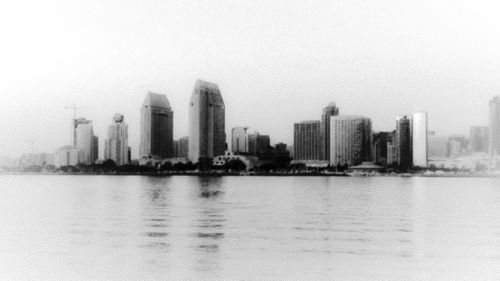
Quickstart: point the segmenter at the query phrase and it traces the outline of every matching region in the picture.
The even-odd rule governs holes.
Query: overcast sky
[[[180,138],[188,133],[188,101],[195,82],[199,78],[219,84],[226,106],[226,131],[229,137],[232,126],[247,125],[271,137],[271,142],[293,143],[293,122],[320,119],[321,109],[331,101],[337,102],[341,114],[359,114],[371,117],[374,131],[393,130],[396,116],[421,110],[429,112],[430,128],[440,134],[467,133],[471,125],[487,125],[488,99],[500,93],[500,4],[496,1],[373,1],[271,1],[242,1],[230,0],[204,1],[168,0],[116,1],[94,0],[76,1],[66,0],[22,1],[3,1],[0,5],[0,154],[15,156],[30,151],[29,139],[35,139],[35,152],[52,152],[59,147],[69,143],[72,112],[63,107],[74,104],[81,106],[77,115],[93,120],[96,132],[99,137],[102,157],[106,129],[116,112],[123,113],[129,125],[130,144],[135,158],[138,154],[140,106],[148,90],[166,94],[174,110],[174,138]]]

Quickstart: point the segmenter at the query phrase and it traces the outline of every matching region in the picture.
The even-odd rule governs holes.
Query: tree
[[[237,158],[238,159],[233,159],[226,162],[225,167],[226,170],[230,170],[241,171],[246,169],[246,165],[241,159]]]

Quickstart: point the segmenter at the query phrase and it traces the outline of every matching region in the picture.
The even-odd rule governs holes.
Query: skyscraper
[[[397,117],[396,122],[395,144],[396,152],[396,163],[402,170],[406,170],[411,167],[412,163],[412,138],[411,134],[412,128],[412,122],[407,116]]]
[[[294,160],[321,160],[321,121],[303,121],[302,122],[294,124],[294,143],[293,147],[294,151]]]
[[[248,135],[247,133],[248,127],[236,127],[231,130],[232,135],[231,150],[234,154],[247,153],[249,152],[248,141]]]
[[[490,100],[489,105],[489,151],[491,155],[495,155],[500,154],[500,96],[496,96]]]
[[[108,125],[107,138],[105,142],[105,153],[104,158],[113,160],[119,167],[128,163],[128,125],[124,121],[124,115],[116,113],[113,118],[113,124],[109,126]]]
[[[379,132],[373,134],[372,143],[372,161],[377,164],[382,165],[387,165],[388,152],[387,150],[388,144],[390,140],[390,132]]]
[[[189,104],[189,160],[193,162],[200,162],[202,168],[206,168],[214,156],[220,155],[224,154],[226,147],[225,122],[225,107],[218,85],[216,84],[200,80],[197,80]]]
[[[331,116],[330,120],[330,163],[333,165],[347,165],[351,166],[360,164],[363,161],[371,161],[371,144],[372,128],[370,119],[362,116],[352,115]]]
[[[423,168],[427,168],[428,164],[428,117],[426,112],[418,112],[413,114],[412,131],[412,154],[413,166]]]
[[[149,92],[146,96],[141,108],[141,117],[140,124],[141,128],[140,147],[140,157],[146,157],[169,158],[173,156],[173,112],[166,96]]]
[[[484,126],[472,126],[470,129],[470,138],[469,143],[471,151],[472,152],[478,153],[483,152],[488,152],[489,146],[488,148],[489,136],[489,128]]]
[[[323,108],[321,123],[321,159],[330,161],[330,117],[339,115],[339,109],[334,102],[330,102],[325,108]]]
[[[92,121],[88,120],[84,118],[75,119],[75,145],[78,150],[78,163],[85,164],[93,164],[97,160],[98,156],[98,138],[94,134],[93,130]]]

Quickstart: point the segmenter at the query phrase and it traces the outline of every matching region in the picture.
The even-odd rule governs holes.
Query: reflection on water
[[[165,280],[275,279],[424,280],[495,280],[500,278],[500,192],[498,179],[461,178],[350,178],[305,177],[131,177],[83,176],[0,176],[0,185],[3,192],[0,198],[0,280]]]

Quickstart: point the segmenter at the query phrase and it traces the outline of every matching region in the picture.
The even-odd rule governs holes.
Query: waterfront
[[[127,176],[1,175],[0,182],[2,193],[0,200],[0,280],[226,280],[327,280],[496,280],[500,278],[500,178],[342,177],[207,177],[181,176],[161,177]]]

